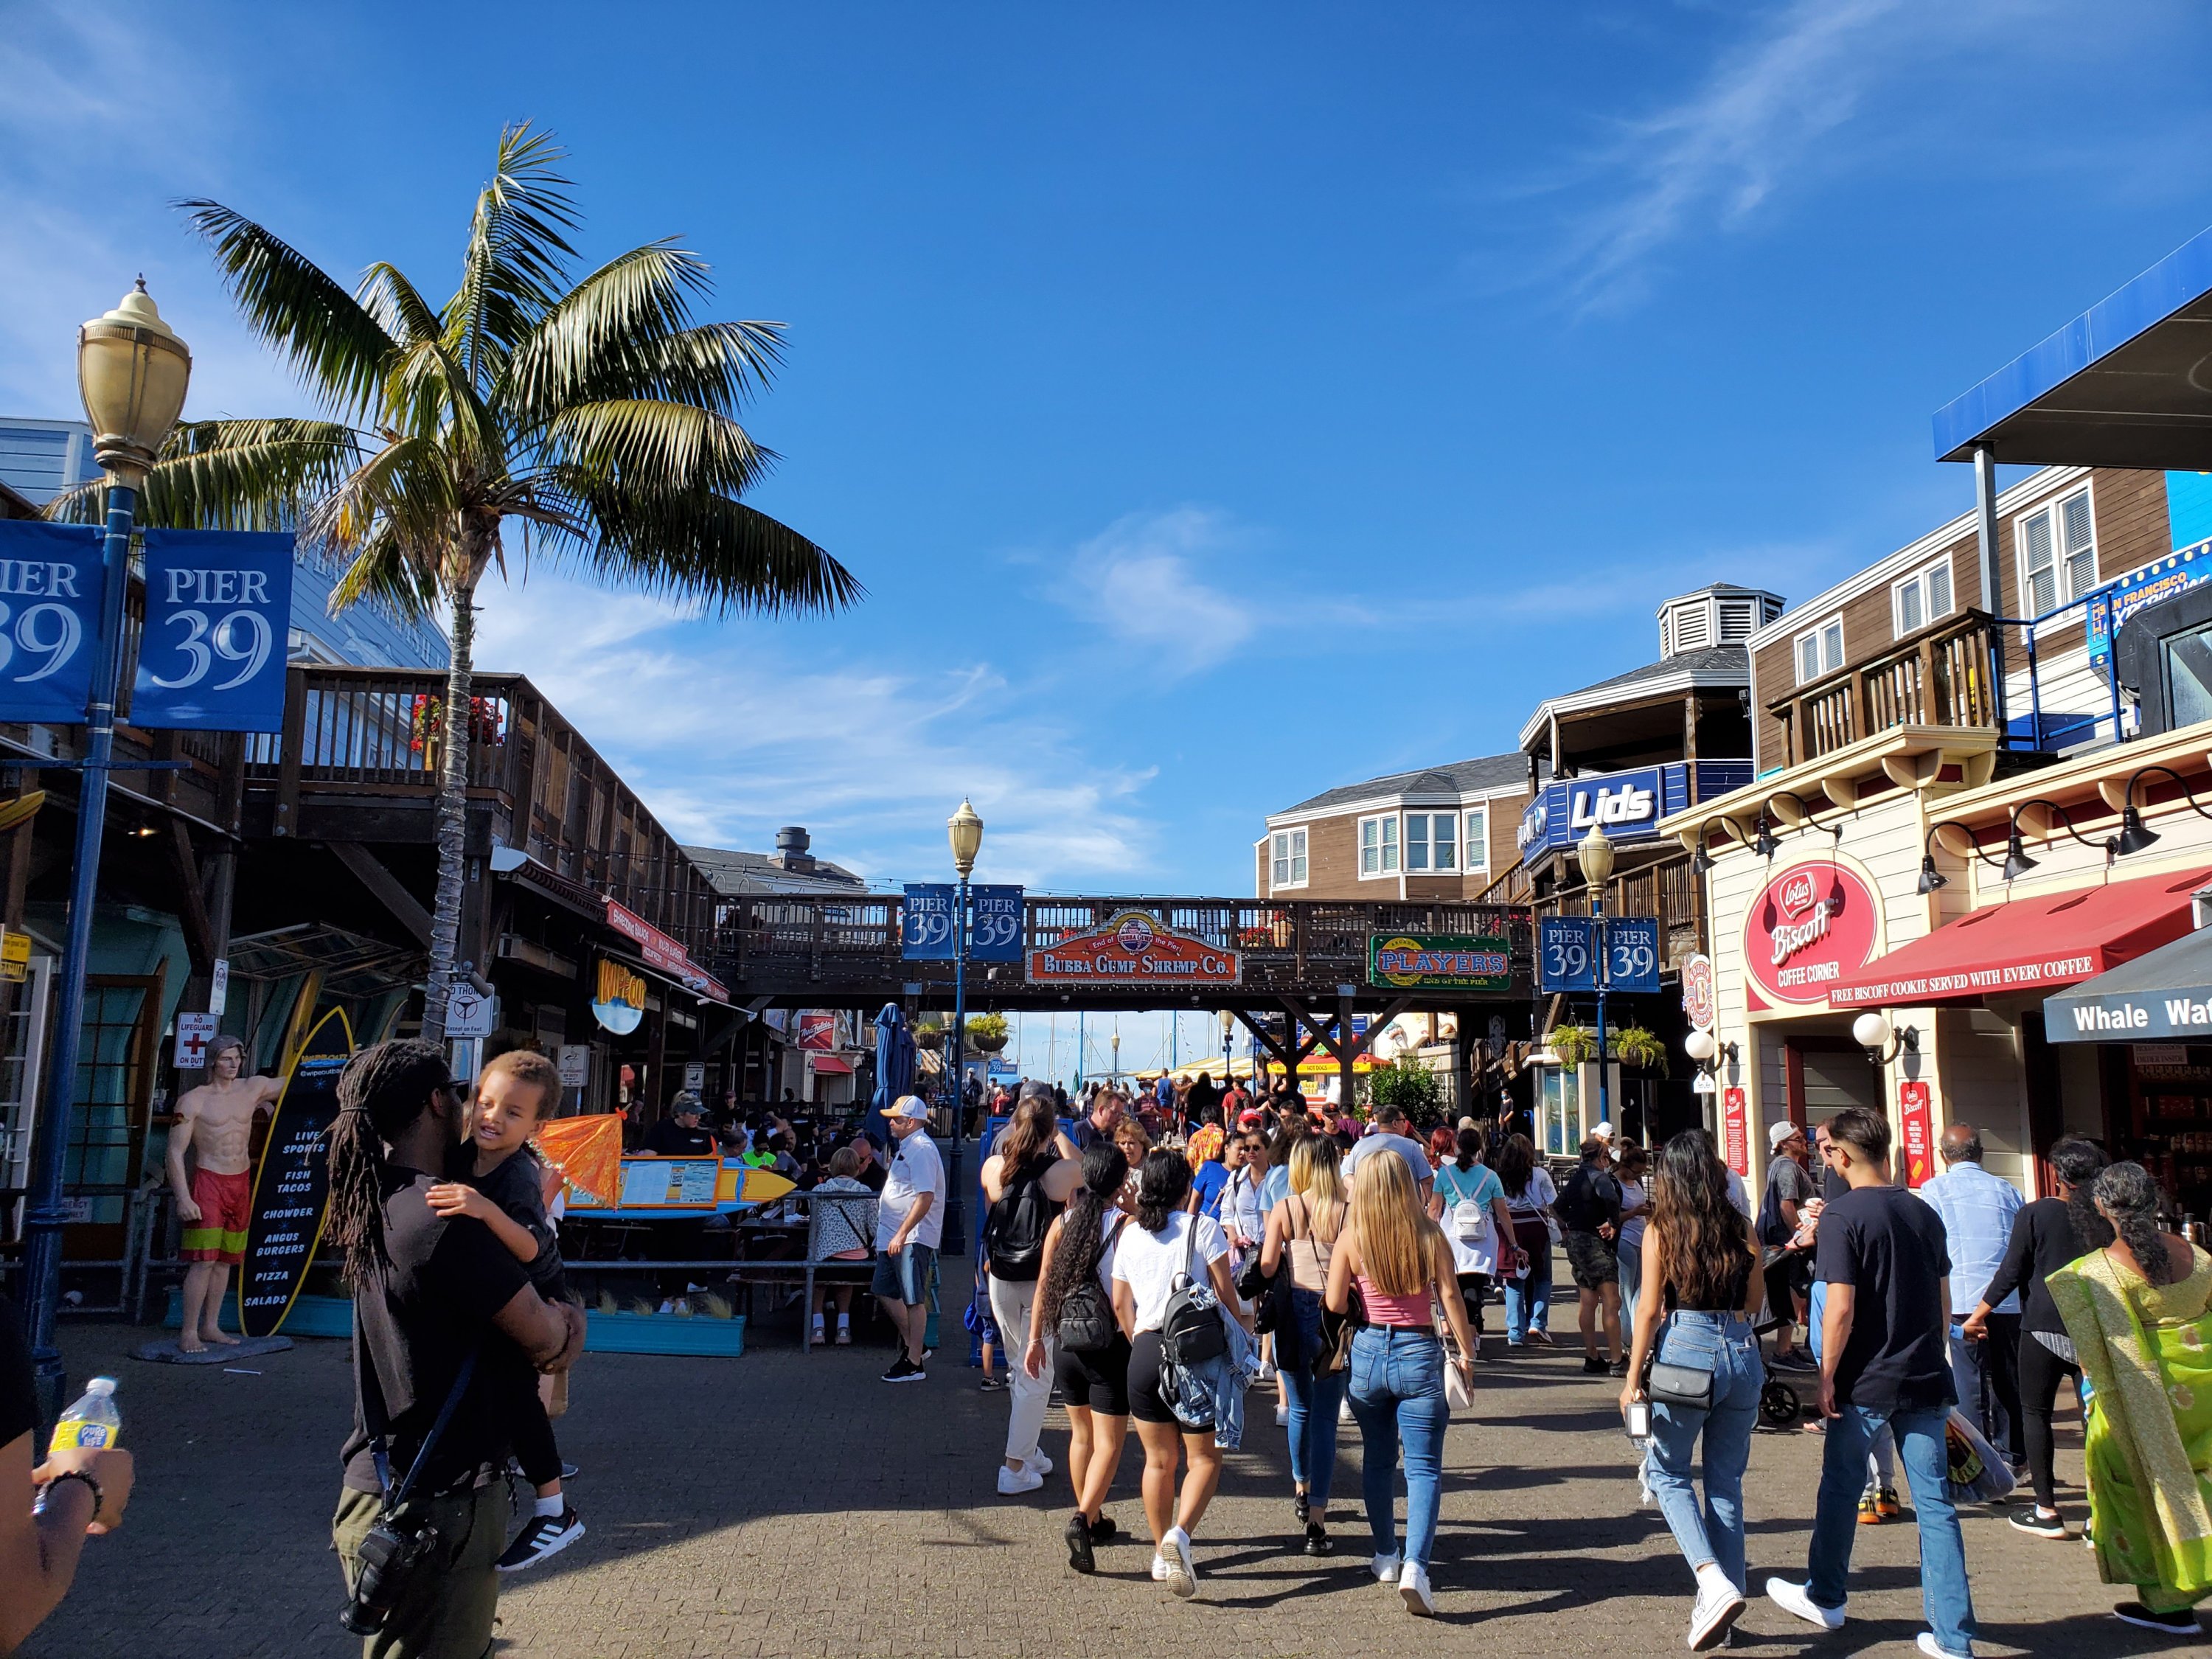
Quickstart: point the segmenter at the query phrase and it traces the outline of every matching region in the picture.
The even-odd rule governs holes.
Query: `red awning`
[[[2088,979],[2185,934],[2191,926],[2191,895],[2204,885],[2211,870],[2198,868],[2183,873],[2116,881],[2097,887],[2002,902],[1972,912],[1846,975],[1828,988],[1829,1006],[1840,1008],[1974,1000],[1984,996],[2053,989]]]
[[[813,1071],[817,1075],[830,1074],[849,1075],[853,1073],[853,1066],[842,1059],[833,1055],[816,1054],[811,1056]]]

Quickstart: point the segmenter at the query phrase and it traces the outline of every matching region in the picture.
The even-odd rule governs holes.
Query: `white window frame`
[[[1363,816],[1357,821],[1357,843],[1359,879],[1395,879],[1401,872],[1402,829],[1398,812]],[[1370,848],[1369,826],[1376,826],[1374,843]],[[1371,869],[1369,855],[1371,850],[1376,854]]]
[[[1843,618],[1839,611],[1810,629],[1799,632],[1793,639],[1793,664],[1796,675],[1796,684],[1801,686],[1823,678],[1842,667],[1846,659]],[[1819,672],[1808,674],[1805,672],[1804,647],[1808,641],[1813,642]],[[1834,651],[1832,660],[1829,655],[1832,644]]]
[[[1401,842],[1401,860],[1405,873],[1420,876],[1440,875],[1457,876],[1461,872],[1459,859],[1459,809],[1451,808],[1441,810],[1425,809],[1404,811]],[[1434,856],[1437,841],[1434,830],[1439,823],[1445,826],[1454,849],[1454,861],[1448,866],[1438,863]],[[1417,867],[1412,860],[1416,844],[1423,849],[1423,863]]]
[[[2100,585],[2096,518],[2092,487],[2087,482],[2049,498],[2013,519],[2013,542],[2016,585],[2022,618],[2031,618],[2075,602]],[[2051,539],[2053,600],[2050,606],[2039,605],[2033,595],[2027,547],[2031,525],[2039,520],[2048,524]],[[2073,559],[2062,547],[2065,507],[2076,500],[2083,501],[2090,538],[2082,552],[2089,561],[2087,582],[2077,586],[2074,580]],[[2055,618],[2048,626],[2062,626],[2074,618]]]
[[[1484,803],[1464,808],[1462,814],[1461,872],[1464,875],[1486,875],[1489,872],[1488,805]]]
[[[1893,636],[1899,640],[1918,632],[1950,614],[1955,608],[1955,580],[1950,557],[1948,554],[1892,585]],[[1921,612],[1918,621],[1908,623],[1905,610],[1908,592],[1915,597]],[[1940,609],[1933,602],[1933,580],[1941,575],[1946,598]]]
[[[1305,888],[1310,880],[1309,826],[1302,825],[1271,832],[1268,838],[1269,891]],[[1285,872],[1279,879],[1275,873],[1279,866]]]

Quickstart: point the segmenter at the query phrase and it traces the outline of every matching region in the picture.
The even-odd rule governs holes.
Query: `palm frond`
[[[334,413],[342,416],[364,416],[374,406],[383,367],[394,343],[367,310],[321,269],[263,228],[212,200],[194,198],[179,203],[193,230],[210,243],[228,290],[252,331],[289,361]]]
[[[359,544],[329,599],[330,614],[335,615],[365,600],[381,597],[412,620],[434,614],[440,597],[436,581],[437,557],[425,559],[404,544],[389,520],[380,520]]]
[[[495,379],[507,356],[556,301],[574,250],[562,234],[581,222],[567,190],[570,182],[556,170],[566,155],[551,136],[523,123],[508,125],[501,133],[494,178],[479,194],[465,260],[463,283],[443,313],[447,341],[481,389]]]
[[[600,580],[662,596],[696,600],[719,613],[776,615],[837,611],[856,603],[866,592],[857,579],[828,552],[785,525],[742,503],[707,492],[667,494],[605,487],[586,477],[568,485],[594,520],[599,538],[592,541],[550,533],[543,539],[556,565],[583,570]]]
[[[682,331],[690,325],[690,297],[708,291],[708,265],[698,257],[664,240],[630,250],[585,276],[557,301],[513,353],[504,398],[526,421],[586,393],[584,389],[605,379],[610,366],[629,359],[649,343]]]
[[[376,261],[367,269],[356,290],[357,299],[395,342],[414,346],[439,339],[443,327],[438,314],[401,270],[387,261]]]
[[[148,476],[139,513],[140,523],[179,527],[275,531],[299,529],[319,501],[340,485],[360,462],[359,438],[352,428],[338,422],[297,419],[217,420],[187,423],[175,428]]]
[[[756,444],[738,422],[708,410],[676,402],[638,398],[569,405],[556,414],[545,435],[542,451],[558,468],[632,490],[680,495],[696,492],[740,495],[763,478],[776,458]]]

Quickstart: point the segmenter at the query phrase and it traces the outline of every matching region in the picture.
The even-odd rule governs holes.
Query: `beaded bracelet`
[[[88,1472],[71,1468],[63,1472],[44,1484],[40,1490],[42,1507],[46,1498],[54,1486],[66,1481],[82,1482],[90,1492],[94,1500],[94,1508],[90,1520],[96,1522],[104,1503],[104,1492],[99,1482]]]

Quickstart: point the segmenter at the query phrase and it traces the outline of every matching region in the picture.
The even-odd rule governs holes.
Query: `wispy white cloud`
[[[1172,638],[1204,639],[1218,653],[1232,648],[1253,634],[1261,621],[1251,599],[1208,580],[1204,569],[1254,538],[1223,514],[1194,506],[1165,511],[1128,514],[1065,554],[1051,593],[1082,623],[1120,641],[1142,642]],[[1187,672],[1215,658],[1177,652],[1154,664],[1163,672]]]
[[[680,839],[763,849],[778,824],[806,823],[819,853],[881,881],[940,877],[945,863],[943,821],[966,794],[989,824],[982,868],[990,878],[1059,889],[1139,884],[1153,867],[1158,839],[1142,797],[1154,771],[1097,760],[1077,732],[1042,710],[1032,691],[981,659],[932,667],[919,655],[873,662],[851,646],[802,645],[768,623],[701,622],[659,601],[599,592],[544,575],[485,595],[477,656],[484,668],[526,672]]]

